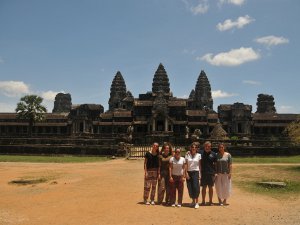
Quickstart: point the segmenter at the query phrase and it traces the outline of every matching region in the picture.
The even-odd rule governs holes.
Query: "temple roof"
[[[186,115],[191,116],[206,116],[207,114],[205,110],[186,110]]]
[[[296,120],[299,115],[297,114],[284,114],[268,113],[254,113],[253,115],[252,113],[253,121],[258,120],[289,120],[293,121]]]
[[[213,108],[213,101],[211,91],[211,87],[208,79],[205,72],[202,69],[197,80],[197,82],[195,88],[194,100],[195,102],[195,107],[199,109],[204,109],[202,108],[207,107],[212,110]]]
[[[155,95],[156,94],[160,91],[161,91],[165,94],[169,94],[170,92],[170,85],[168,76],[163,65],[160,63],[157,70],[156,71],[154,75],[152,86],[152,91]]]
[[[180,99],[177,99],[173,100],[169,100],[168,102],[168,106],[171,107],[181,106],[184,107],[186,106],[186,100]]]
[[[213,139],[223,140],[228,138],[227,136],[227,132],[223,129],[221,124],[219,123],[217,123],[214,127],[211,133],[210,134],[210,138]]]
[[[153,101],[151,100],[135,100],[134,103],[135,106],[153,106]]]
[[[46,113],[44,114],[46,119],[67,119],[69,113]],[[17,113],[0,113],[0,119],[16,119]]]
[[[126,86],[125,82],[121,73],[118,71],[115,76],[112,82],[110,90],[109,109],[109,110],[113,110],[114,108],[118,108],[119,106],[120,101],[127,97]]]

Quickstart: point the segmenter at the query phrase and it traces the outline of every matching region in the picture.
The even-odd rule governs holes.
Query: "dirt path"
[[[143,162],[138,160],[129,161],[121,159],[112,161],[95,163],[69,164],[16,163],[0,163],[0,224],[6,225],[15,224],[28,224],[32,225],[51,224],[74,225],[84,224],[88,225],[107,224],[208,224],[300,224],[300,199],[285,201],[281,201],[268,197],[243,192],[235,187],[233,189],[233,196],[229,200],[230,206],[203,206],[197,210],[188,207],[176,208],[161,206],[148,206],[141,204],[143,188]],[[50,178],[49,182],[33,185],[20,186],[9,184],[7,182],[23,177],[43,177]],[[184,203],[189,203],[187,190],[185,185],[184,198]],[[213,201],[216,202],[216,196]]]

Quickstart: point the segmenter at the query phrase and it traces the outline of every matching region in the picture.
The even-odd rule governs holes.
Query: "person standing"
[[[185,177],[185,173],[184,168],[185,170],[185,159],[179,154],[181,154],[181,150],[180,148],[176,148],[175,150],[175,154],[170,160],[169,172],[170,178],[170,200],[172,207],[175,207],[176,197],[176,188],[178,192],[178,198],[177,203],[178,201],[177,207],[181,207],[182,205],[183,194]]]
[[[145,156],[144,165],[144,194],[143,199],[144,197],[144,203],[147,205],[152,204],[150,205],[155,205],[154,201],[156,189],[157,181],[160,175],[159,160],[159,144],[157,143],[153,143],[151,152],[146,152]],[[149,204],[148,199],[151,188],[151,193],[150,198],[151,202]]]
[[[167,143],[165,143],[162,148],[161,153],[159,156],[160,170],[160,177],[158,180],[158,191],[157,202],[158,204],[162,204],[165,195],[165,201],[166,205],[170,204],[170,193],[169,195],[170,190],[169,179],[170,181],[169,170],[169,162],[172,156],[172,148],[171,144]]]
[[[231,191],[231,183],[232,163],[232,158],[230,153],[226,152],[225,151],[225,146],[222,142],[218,147],[217,159],[216,164],[216,173],[215,186],[216,192],[218,197],[219,205],[225,205],[227,204],[226,200],[230,197]]]
[[[192,199],[192,207],[199,208],[198,197],[199,197],[200,189],[199,180],[201,176],[200,172],[201,170],[201,156],[197,151],[198,147],[194,142],[190,147],[190,152],[187,153],[185,157],[186,163],[186,172],[187,186],[190,198]]]
[[[207,186],[209,190],[209,203],[207,204],[211,205],[213,204],[212,200],[213,196],[213,190],[215,175],[215,164],[217,157],[216,153],[211,150],[211,142],[207,141],[204,144],[204,151],[201,151],[201,155],[202,159],[201,160],[201,176],[202,196],[202,205],[205,205],[206,192]]]

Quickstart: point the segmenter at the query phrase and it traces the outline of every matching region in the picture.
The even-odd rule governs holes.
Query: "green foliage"
[[[300,119],[298,118],[297,120],[290,123],[286,128],[284,132],[291,140],[292,141],[296,144],[300,144]]]
[[[47,111],[46,107],[42,105],[43,98],[36,95],[26,95],[20,99],[20,101],[17,105],[16,111],[18,120],[19,119],[26,120],[29,122],[29,133],[31,136],[32,128],[36,122],[39,122],[44,120],[44,115]]]
[[[264,156],[258,157],[234,157],[234,163],[271,163],[300,163],[300,155],[296,156],[288,156],[280,157],[282,156],[275,157],[277,156],[271,157],[262,157]]]
[[[230,140],[239,140],[239,137],[237,136],[232,136],[231,135]]]
[[[101,157],[75,156],[64,155],[62,156],[36,156],[16,155],[0,155],[0,162],[24,162],[43,163],[77,163],[92,162],[96,162],[108,160],[108,158],[106,157]]]

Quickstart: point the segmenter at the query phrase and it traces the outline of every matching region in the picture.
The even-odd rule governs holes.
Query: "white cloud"
[[[16,97],[21,96],[25,94],[29,94],[30,92],[30,90],[29,85],[26,84],[22,81],[0,81],[0,93],[1,93],[8,97]]]
[[[286,38],[282,37],[278,37],[271,35],[269,36],[262,37],[255,39],[256,42],[267,46],[268,47],[276,45],[285,44],[289,43],[289,40]]]
[[[5,102],[0,102],[0,112],[15,112],[15,107],[16,109],[17,104],[13,105],[15,104],[3,103]]]
[[[190,11],[195,15],[201,14],[205,14],[208,10],[209,8],[209,4],[208,6],[207,1],[202,1],[204,2],[200,2],[197,6],[194,6],[190,7]]]
[[[243,80],[244,85],[245,84],[256,85],[261,85],[261,82],[257,81],[249,80]]]
[[[215,55],[211,53],[205,54],[205,55],[201,57],[197,57],[196,60],[202,60],[207,62],[215,66],[238,66],[244,63],[256,60],[260,58],[260,54],[251,48],[246,48],[242,47],[238,49],[233,49],[228,52],[222,52]]]
[[[243,5],[245,2],[245,0],[219,0],[219,4],[221,5],[227,3],[228,4],[239,5]]]
[[[0,64],[3,64],[4,62],[3,58],[1,56],[0,58]]]
[[[235,28],[241,29],[242,28],[246,25],[251,23],[251,22],[255,21],[254,19],[247,15],[243,16],[245,17],[239,17],[234,21],[233,21],[230,19],[225,20],[223,23],[218,23],[217,26],[216,26],[219,31],[224,31]]]
[[[208,0],[199,0],[197,5],[193,5],[188,1],[190,0],[182,0],[185,4],[187,9],[195,15],[201,14],[205,14],[208,11],[209,7]]]
[[[42,98],[46,101],[54,101],[57,94],[61,92],[57,92],[49,90],[50,91],[43,92],[40,94]],[[63,90],[62,93],[64,93]]]
[[[217,91],[212,91],[212,97],[215,98],[226,98],[234,96],[235,96],[239,95],[235,93],[228,93],[221,90],[215,90]]]
[[[291,106],[281,105],[277,111],[279,112],[277,113],[291,113],[293,111],[293,107]]]
[[[189,54],[193,55],[197,52],[196,51],[195,49],[188,50],[190,49],[185,49],[181,52],[183,52],[183,54]]]

